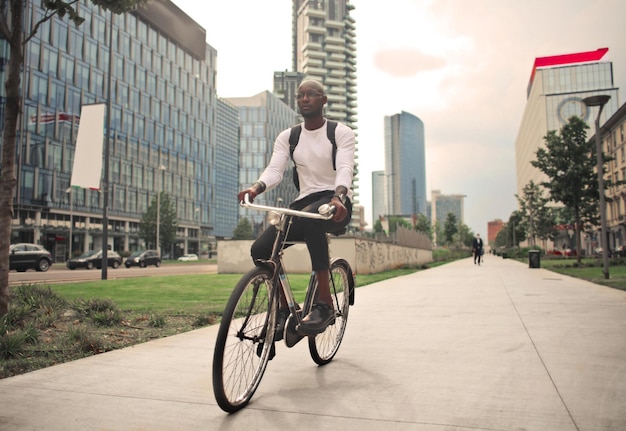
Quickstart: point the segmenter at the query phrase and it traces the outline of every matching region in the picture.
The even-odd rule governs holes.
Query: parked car
[[[177,259],[179,261],[196,261],[198,260],[198,256],[195,254],[187,254],[182,256]]]
[[[10,260],[10,270],[15,270],[18,272],[24,272],[28,269],[33,269],[40,272],[44,272],[48,270],[52,264],[52,254],[41,245],[26,243],[18,243],[10,246],[10,252],[9,256]]]
[[[141,250],[135,252],[130,256],[126,258],[125,263],[126,268],[130,268],[132,266],[138,266],[142,268],[150,265],[154,265],[159,268],[161,264],[161,258],[156,250]]]
[[[93,250],[85,253],[80,256],[67,261],[66,265],[69,269],[73,270],[77,268],[91,269],[93,268],[102,269],[102,250],[98,251],[93,251]],[[122,263],[122,258],[117,252],[109,250],[107,253],[107,266],[117,269]]]

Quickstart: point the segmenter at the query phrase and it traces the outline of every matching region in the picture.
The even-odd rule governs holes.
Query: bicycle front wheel
[[[232,293],[223,313],[216,341],[213,362],[213,388],[217,403],[225,412],[235,412],[247,404],[258,387],[268,362],[274,355],[274,335],[276,323],[277,307],[276,295],[272,294],[272,274],[268,268],[256,267],[241,278]]]
[[[350,285],[351,278],[350,267],[345,260],[339,260],[331,262],[331,267],[330,288],[333,301],[336,317],[335,323],[327,327],[325,331],[314,337],[309,337],[309,348],[312,359],[319,365],[324,365],[330,362],[338,351],[340,345],[344,335],[347,323],[350,301],[350,290],[355,287]]]

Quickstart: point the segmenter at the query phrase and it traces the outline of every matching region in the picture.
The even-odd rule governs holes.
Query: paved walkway
[[[448,431],[457,430],[541,430],[626,430],[626,293],[493,256],[487,256],[479,268],[468,259],[357,289],[345,339],[335,359],[325,367],[317,367],[309,357],[306,342],[289,349],[281,345],[249,407],[233,415],[224,414],[215,403],[211,384],[211,364],[216,327],[211,327],[68,363],[0,381],[0,430],[74,431],[95,430],[137,431],[186,430],[402,430]]]

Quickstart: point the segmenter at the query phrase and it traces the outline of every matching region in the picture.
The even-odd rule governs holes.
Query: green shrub
[[[193,322],[192,326],[196,328],[207,326],[216,323],[217,319],[218,318],[214,315],[202,315],[197,317],[197,319]]]
[[[151,314],[148,320],[148,326],[150,327],[157,328],[161,328],[165,327],[166,323],[166,321],[165,317],[159,315]]]
[[[26,337],[22,331],[15,332],[8,332],[0,334],[0,358],[5,359],[9,359],[18,357],[23,355],[24,349],[26,342]]]
[[[103,352],[106,350],[102,339],[93,335],[85,326],[75,326],[68,331],[67,336],[67,342],[77,350],[83,353],[93,353],[95,354]]]
[[[102,311],[93,312],[90,317],[94,323],[98,326],[103,326],[110,327],[118,325],[122,322],[122,317],[121,313],[117,310],[106,310]]]
[[[66,305],[66,301],[51,290],[50,286],[44,286],[32,284],[24,284],[11,288],[11,302],[16,306],[22,306],[30,310],[47,309],[57,309]]]
[[[114,302],[109,299],[95,298],[85,299],[79,298],[72,303],[72,308],[76,311],[86,316],[90,317],[97,313],[110,312],[117,311],[117,307]]]

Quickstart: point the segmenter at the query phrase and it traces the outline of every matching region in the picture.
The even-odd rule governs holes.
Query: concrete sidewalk
[[[306,341],[289,350],[281,344],[250,404],[240,412],[227,416],[216,404],[212,393],[211,366],[216,327],[206,328],[14,377],[0,380],[0,430],[79,430],[263,430],[286,429],[311,430],[418,430],[435,431],[468,430],[611,430],[626,431],[626,293],[493,256],[487,256],[479,268],[468,259],[357,289],[345,339],[335,359],[325,367],[317,367],[310,358]]]

